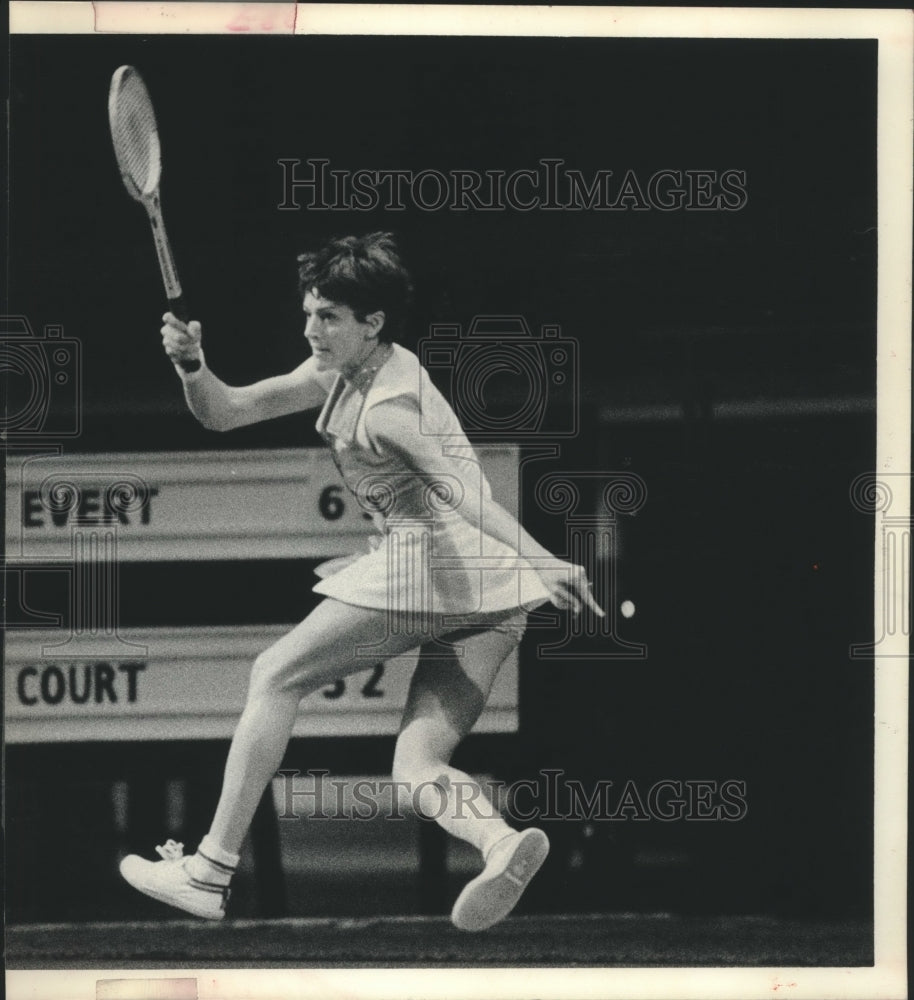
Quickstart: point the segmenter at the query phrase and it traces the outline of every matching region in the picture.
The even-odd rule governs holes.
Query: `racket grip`
[[[168,299],[169,309],[177,319],[184,323],[189,322],[189,312],[182,293],[177,296]],[[181,368],[186,372],[190,373],[198,371],[201,366],[201,362],[197,359],[178,362]]]

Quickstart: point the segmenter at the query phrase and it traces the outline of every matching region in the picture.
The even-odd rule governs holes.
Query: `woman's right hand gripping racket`
[[[108,103],[109,119],[115,155],[124,184],[129,194],[143,205],[148,215],[170,311],[182,322],[187,323],[188,315],[166,231],[160,203],[161,152],[154,110],[144,82],[134,67],[122,66],[115,71],[111,81]],[[200,360],[194,359],[179,362],[187,373],[200,369]]]

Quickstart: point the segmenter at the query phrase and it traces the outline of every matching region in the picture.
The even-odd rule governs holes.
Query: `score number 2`
[[[383,697],[385,692],[377,686],[384,674],[384,663],[378,663],[372,670],[371,675],[361,688],[361,695],[366,698],[376,698]],[[345,679],[341,679],[335,681],[333,685],[323,690],[323,696],[328,699],[334,700],[342,697],[346,690]]]

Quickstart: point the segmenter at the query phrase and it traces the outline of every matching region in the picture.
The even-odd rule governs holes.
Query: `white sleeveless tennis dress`
[[[531,609],[549,600],[549,595],[533,568],[511,547],[471,525],[453,506],[463,494],[463,483],[475,485],[475,491],[490,498],[492,489],[454,412],[413,353],[398,344],[379,347],[379,366],[363,368],[350,382],[337,375],[315,427],[329,446],[344,482],[380,530],[371,551],[352,560],[334,561],[317,573],[326,576],[314,588],[315,592],[350,604],[395,612],[458,615],[488,614],[518,608]],[[395,454],[387,454],[368,437],[365,416],[374,405],[394,399],[421,409],[423,432],[437,441],[442,459],[433,483]]]

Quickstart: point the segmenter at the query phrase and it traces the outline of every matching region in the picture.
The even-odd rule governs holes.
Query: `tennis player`
[[[370,513],[379,531],[372,552],[327,566],[314,590],[325,598],[309,616],[254,661],[244,710],[230,746],[219,803],[209,831],[191,856],[173,841],[156,849],[163,860],[153,862],[131,854],[120,863],[123,877],[140,891],[193,914],[221,920],[243,840],[261,796],[281,764],[301,699],[341,678],[415,647],[420,649],[394,754],[392,776],[402,803],[480,850],[484,870],[462,890],[452,910],[452,922],[463,930],[483,930],[507,916],[545,859],[549,845],[545,833],[535,827],[519,832],[509,827],[470,776],[449,765],[454,750],[479,717],[501,665],[521,638],[528,610],[548,601],[577,615],[585,604],[600,616],[583,569],[551,556],[494,500],[478,461],[454,413],[414,354],[394,341],[405,320],[412,287],[392,234],[342,238],[299,258],[299,279],[311,356],[292,372],[237,388],[224,383],[205,366],[199,322],[183,323],[167,312],[162,329],[165,350],[182,379],[189,408],[205,427],[221,431],[311,408],[321,408],[317,424],[349,489]],[[200,360],[201,368],[187,374],[181,362]]]

